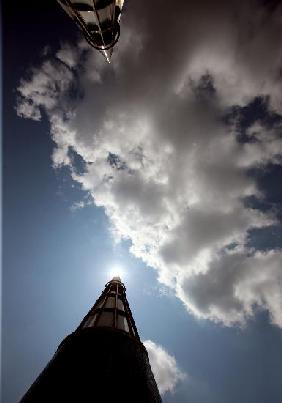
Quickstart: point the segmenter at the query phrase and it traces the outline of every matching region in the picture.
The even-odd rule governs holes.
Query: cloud
[[[163,347],[157,344],[150,340],[147,340],[143,342],[147,350],[149,357],[150,364],[156,381],[159,389],[160,394],[164,394],[167,392],[173,392],[178,382],[185,379],[186,375],[178,368],[175,358],[166,352]]]
[[[117,240],[130,239],[132,253],[157,270],[159,281],[172,289],[194,315],[230,325],[244,322],[259,309],[267,309],[274,324],[282,325],[280,314],[282,286],[280,280],[281,254],[280,250],[270,250],[263,253],[248,246],[249,235],[254,228],[265,228],[278,222],[274,212],[249,207],[245,199],[265,200],[265,195],[252,172],[265,170],[270,164],[280,164],[282,151],[281,57],[276,40],[282,33],[282,7],[272,2],[273,9],[256,0],[242,3],[217,1],[211,3],[203,1],[178,3],[177,7],[165,8],[163,2],[157,1],[152,5],[134,4],[123,17],[122,34],[110,67],[105,63],[100,54],[81,43],[75,46],[67,45],[32,71],[19,85],[18,115],[39,121],[43,111],[49,119],[51,135],[56,145],[53,154],[54,167],[69,166],[74,181],[78,181],[93,199],[96,205],[104,208],[110,222],[113,236]],[[78,173],[72,153],[77,153],[84,162],[84,170]],[[253,105],[259,102],[263,111],[258,114]]]
[[[57,58],[71,69],[76,67],[78,63],[79,51],[75,52],[73,48],[67,43],[63,45],[62,46],[58,51],[56,55]]]
[[[41,109],[45,110],[46,112],[50,112],[54,110],[61,100],[62,103],[64,99],[60,99],[60,94],[64,94],[69,88],[70,84],[73,79],[73,75],[69,68],[61,63],[54,61],[51,62],[47,60],[41,65],[40,69],[33,69],[31,72],[31,77],[28,79],[22,79],[20,84],[17,89],[19,94],[19,100],[17,108],[17,112],[19,116],[36,120],[41,120]]]
[[[247,318],[252,316],[259,309],[264,309],[270,311],[272,323],[282,327],[282,273],[281,268],[282,256],[282,252],[276,252],[272,251],[267,253],[255,252],[251,257],[237,251],[232,251],[220,257],[213,259],[209,262],[209,270],[205,272],[194,273],[188,277],[183,276],[183,278],[179,285],[179,289],[180,297],[194,314],[199,317],[212,319],[216,321],[221,321],[228,325],[236,323],[244,323]]]

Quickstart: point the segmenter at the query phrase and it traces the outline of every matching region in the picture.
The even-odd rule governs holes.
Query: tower
[[[119,23],[123,6],[124,0],[82,0],[78,1],[74,0],[57,0],[67,14],[70,16],[83,32],[85,38],[90,45],[100,51],[109,63],[112,54],[114,45],[117,43],[120,35],[120,27]]]
[[[158,390],[149,362],[147,351],[141,342],[126,296],[126,289],[119,277],[114,277],[106,286],[101,295],[76,330],[62,341],[52,359],[30,388],[22,399],[21,403],[63,402],[92,403],[107,403],[111,402],[134,403],[160,403],[161,399]]]

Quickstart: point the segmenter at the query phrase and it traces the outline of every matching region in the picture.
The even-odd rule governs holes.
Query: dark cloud
[[[282,305],[281,289],[282,283],[282,274],[281,270],[282,252],[271,252],[267,253],[257,252],[250,254],[233,251],[216,258],[210,263],[208,272],[194,274],[182,284],[183,296],[192,310],[197,309],[199,315],[203,317],[212,318],[216,321],[222,321],[226,324],[242,323],[258,309],[266,309],[270,314],[270,318],[273,323],[281,327],[282,323],[281,309]]]

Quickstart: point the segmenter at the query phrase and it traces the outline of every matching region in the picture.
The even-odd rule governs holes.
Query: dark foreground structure
[[[119,277],[114,277],[110,282],[106,284],[105,289],[93,307],[85,317],[76,331],[65,338],[58,348],[52,359],[22,399],[20,403],[66,402],[89,403],[93,402],[102,403],[116,402],[135,403],[160,403],[161,400],[157,386],[151,370],[146,349],[140,340],[126,296],[125,288]]]
[[[57,0],[64,10],[69,15],[82,31],[87,42],[93,47],[101,52],[109,63],[112,54],[114,45],[117,43],[120,35],[120,19],[123,6],[125,0]]]

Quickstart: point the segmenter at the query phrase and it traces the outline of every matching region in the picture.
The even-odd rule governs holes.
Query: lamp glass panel
[[[111,297],[113,296],[109,297],[108,298],[106,302],[105,307],[106,308],[115,308],[115,297]]]
[[[98,319],[97,326],[113,326],[113,318],[114,320],[113,312],[102,312]]]
[[[117,324],[118,329],[125,330],[123,331],[129,332],[129,328],[128,325],[127,320],[124,316],[118,315],[118,319]]]
[[[124,311],[124,305],[121,299],[118,299],[117,308],[120,310]]]

